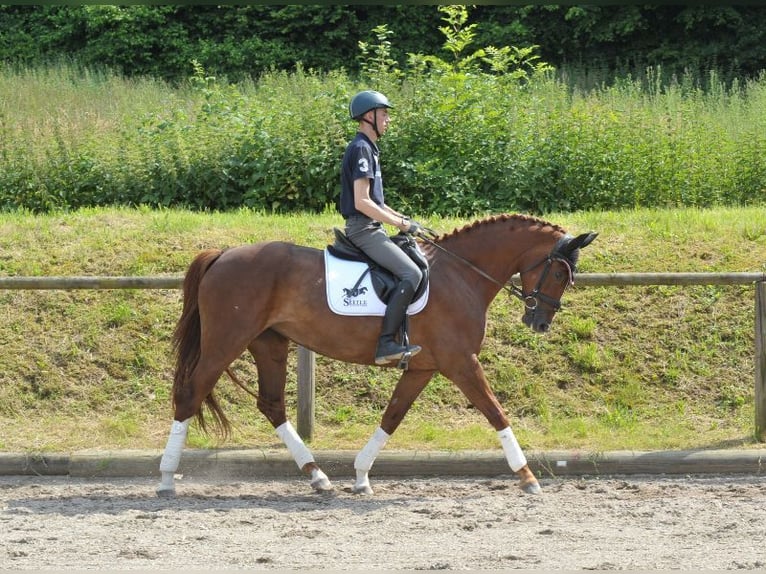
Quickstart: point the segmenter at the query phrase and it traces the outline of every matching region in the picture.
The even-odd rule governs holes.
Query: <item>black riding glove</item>
[[[422,225],[416,221],[406,218],[405,220],[409,223],[409,227],[405,233],[416,236],[420,235],[425,231]]]
[[[409,223],[409,227],[405,233],[412,235],[416,237],[427,238],[434,238],[438,235],[434,231],[413,220],[409,218],[405,218],[405,221]]]

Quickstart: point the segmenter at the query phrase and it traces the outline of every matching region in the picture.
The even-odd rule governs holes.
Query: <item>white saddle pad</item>
[[[325,281],[328,306],[335,314],[357,316],[383,316],[387,305],[376,295],[369,273],[366,273],[364,278],[357,288],[357,294],[351,293],[354,287],[368,267],[367,263],[340,259],[324,250],[326,274]],[[408,315],[414,315],[421,311],[425,306],[428,300],[429,286],[427,286],[423,294],[408,307]]]

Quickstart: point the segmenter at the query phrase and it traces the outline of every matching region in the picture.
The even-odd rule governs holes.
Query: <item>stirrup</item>
[[[385,355],[375,356],[375,364],[380,365],[384,365],[395,361],[399,361],[399,368],[407,368],[400,365],[404,364],[406,366],[411,358],[421,351],[421,347],[414,345],[408,345],[406,346],[401,346],[396,352]]]
[[[413,351],[408,351],[403,353],[397,365],[398,368],[404,371],[408,370],[409,362],[413,355]]]

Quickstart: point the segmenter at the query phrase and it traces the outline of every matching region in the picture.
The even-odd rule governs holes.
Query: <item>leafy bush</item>
[[[387,197],[393,205],[413,213],[463,215],[494,211],[546,212],[664,206],[698,206],[760,204],[766,195],[766,76],[728,87],[711,73],[704,91],[688,76],[667,84],[657,81],[659,70],[585,92],[572,90],[549,74],[549,67],[537,58],[534,48],[472,48],[472,30],[463,7],[444,6],[447,61],[434,55],[410,54],[409,67],[402,71],[391,57],[392,35],[383,25],[375,29],[376,41],[360,47],[363,81],[353,80],[343,71],[322,73],[297,67],[294,72],[271,71],[254,83],[229,84],[210,75],[196,62],[190,80],[175,87],[154,80],[129,80],[108,72],[96,72],[67,64],[27,70],[0,70],[0,133],[0,209],[28,209],[34,211],[104,205],[184,206],[196,209],[225,210],[242,206],[276,212],[321,211],[338,201],[340,158],[356,126],[348,118],[346,104],[355,91],[371,87],[385,92],[395,105],[391,127],[381,143]]]

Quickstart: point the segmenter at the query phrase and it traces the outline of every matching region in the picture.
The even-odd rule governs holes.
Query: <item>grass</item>
[[[754,444],[754,295],[752,286],[640,287],[581,287],[569,291],[551,333],[538,337],[521,324],[519,303],[500,295],[490,307],[485,345],[480,357],[497,396],[512,417],[515,432],[526,449],[638,450],[748,446]],[[40,452],[116,448],[163,448],[172,416],[169,393],[172,376],[170,336],[181,307],[180,291],[173,290],[0,291],[0,451]],[[268,239],[284,239],[322,248],[340,219],[335,213],[273,216],[246,210],[227,213],[199,213],[177,210],[121,209],[85,209],[44,215],[0,213],[0,274],[5,276],[58,275],[181,275],[198,250]],[[601,235],[581,256],[581,272],[766,271],[766,221],[761,208],[704,210],[645,210],[559,214],[547,218],[574,232],[597,230]],[[396,372],[317,358],[317,424],[313,448],[361,448],[377,424],[397,378]],[[448,450],[498,448],[494,431],[447,379],[438,375],[427,387],[391,441],[390,448]],[[249,396],[223,378],[216,389],[236,428],[226,444],[192,429],[189,444],[196,447],[277,447],[280,442]],[[447,232],[473,219],[420,217],[430,227]],[[288,383],[288,406],[295,419],[296,357],[292,352]],[[255,381],[255,368],[245,356],[233,365],[241,379]]]

